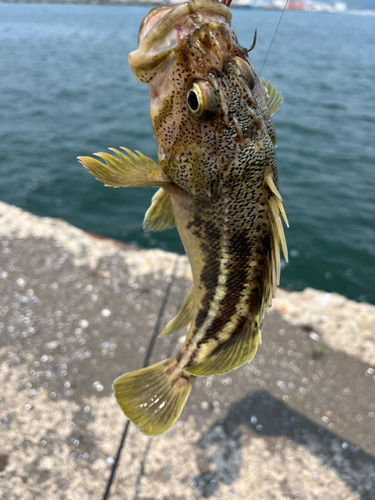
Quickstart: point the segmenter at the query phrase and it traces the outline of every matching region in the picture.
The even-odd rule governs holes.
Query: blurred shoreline
[[[316,2],[309,0],[304,4],[303,0],[288,0],[287,10],[321,13],[326,13],[341,14],[343,13],[355,15],[366,15],[371,16],[375,15],[375,10],[363,8],[357,8],[353,9],[344,2],[339,1],[332,4],[324,2]],[[183,2],[183,0],[90,0],[0,0],[0,3],[45,4],[78,4],[101,5],[115,5],[152,6],[163,5],[167,4],[173,6]],[[231,8],[266,10],[273,10],[280,11],[284,10],[285,2],[282,0],[275,0],[271,3],[263,2],[260,0],[233,0]]]

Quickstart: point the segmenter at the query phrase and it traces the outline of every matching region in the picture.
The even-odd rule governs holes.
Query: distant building
[[[304,0],[288,0],[287,4],[286,9],[293,10],[304,10]]]

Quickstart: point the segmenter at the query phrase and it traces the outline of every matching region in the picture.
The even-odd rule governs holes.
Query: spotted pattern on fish
[[[146,214],[146,227],[170,227],[175,223],[189,259],[193,276],[193,287],[179,314],[167,326],[163,335],[174,333],[190,323],[190,328],[184,344],[176,356],[146,368],[120,376],[114,383],[117,400],[125,413],[146,435],[156,435],[166,431],[178,417],[192,387],[196,375],[212,375],[232,370],[252,359],[259,344],[264,311],[274,296],[280,269],[279,245],[287,259],[286,246],[280,215],[286,218],[278,188],[277,166],[275,153],[276,137],[267,104],[267,91],[271,93],[275,111],[281,103],[281,97],[269,83],[263,84],[258,77],[244,49],[230,28],[231,11],[220,3],[212,0],[192,0],[174,7],[161,7],[152,10],[141,24],[138,49],[128,56],[131,68],[139,81],[148,83],[150,95],[150,113],[157,142],[160,171],[148,173],[146,183],[133,170],[140,164],[145,168],[145,157],[136,156],[127,150],[130,159],[124,157],[125,173],[121,172],[121,180],[132,171],[132,185],[150,185],[152,176],[165,193],[155,195],[151,209]],[[88,158],[84,164],[97,176],[118,186],[118,174],[110,169],[119,167],[119,162],[102,155],[108,164],[111,175],[103,170],[103,165]],[[162,210],[173,210],[163,217]]]

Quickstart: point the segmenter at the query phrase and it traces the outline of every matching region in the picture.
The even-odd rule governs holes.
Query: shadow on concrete
[[[205,471],[194,478],[194,486],[204,498],[210,497],[215,491],[220,483],[230,485],[236,480],[241,468],[241,446],[240,441],[241,435],[240,426],[246,426],[258,436],[267,437],[284,437],[292,441],[297,445],[301,445],[318,458],[321,464],[330,467],[352,491],[359,495],[362,500],[374,500],[375,482],[375,459],[357,447],[319,426],[296,411],[294,411],[265,391],[253,391],[249,395],[233,404],[229,409],[226,418],[215,423],[201,438],[198,443],[201,448],[208,449],[212,446],[218,447],[210,459],[214,469]]]

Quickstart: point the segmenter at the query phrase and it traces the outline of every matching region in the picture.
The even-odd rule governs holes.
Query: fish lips
[[[230,26],[232,15],[230,9],[224,5],[213,0],[192,0],[174,7],[166,6],[154,8],[146,15],[141,24],[138,39],[138,48],[129,54],[129,64],[132,71],[139,82],[146,83],[153,79],[164,62],[170,57],[180,41],[194,31],[200,29],[202,25],[210,21],[214,21],[222,25]]]

